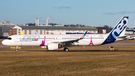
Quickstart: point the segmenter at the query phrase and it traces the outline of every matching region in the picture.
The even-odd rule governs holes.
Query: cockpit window
[[[10,40],[13,38],[9,37],[6,39]]]

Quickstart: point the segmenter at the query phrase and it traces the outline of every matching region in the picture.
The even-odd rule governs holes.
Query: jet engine
[[[47,47],[48,50],[58,50],[60,45],[57,43],[49,43]]]

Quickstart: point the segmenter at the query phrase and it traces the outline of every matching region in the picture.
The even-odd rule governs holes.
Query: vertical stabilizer
[[[21,29],[21,35],[25,35],[23,31]]]
[[[36,30],[33,31],[35,32],[33,33],[38,34]]]
[[[127,25],[128,21],[128,17],[126,16],[124,16],[116,25],[113,29],[108,35],[104,42],[102,43],[104,44],[114,42],[116,39],[116,37],[121,36],[122,36],[126,33],[125,32]]]

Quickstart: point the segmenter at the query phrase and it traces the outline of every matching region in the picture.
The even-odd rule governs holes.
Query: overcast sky
[[[49,15],[51,18],[49,21],[49,23],[66,24],[82,24],[88,26],[93,26],[91,27],[97,26],[101,26],[108,25],[114,27],[119,20],[124,16],[129,16],[129,20],[128,27],[133,28],[131,27],[135,27],[135,0],[0,0],[0,22],[3,22],[4,20],[9,21],[14,24],[20,24],[33,23],[35,22],[35,18],[40,17],[40,24],[46,24],[46,19]]]

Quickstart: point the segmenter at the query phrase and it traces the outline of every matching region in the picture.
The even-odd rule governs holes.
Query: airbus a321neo
[[[22,47],[20,46],[46,46],[46,49],[51,50],[58,50],[60,48],[64,47],[64,51],[68,51],[70,50],[66,47],[73,46],[74,46],[78,45],[77,46],[81,45],[86,46],[90,46],[101,45],[115,42],[116,41],[123,40],[125,36],[125,32],[127,25],[128,21],[128,17],[127,16],[123,16],[125,17],[121,17],[123,18],[121,19],[120,20],[115,26],[112,30],[112,31],[106,34],[87,34],[87,32],[86,30],[85,34],[73,34],[57,35],[45,35],[47,34],[43,35],[36,34],[32,35],[13,35],[8,37],[8,39],[3,40],[2,43],[3,45],[12,46],[18,47],[18,46]]]

